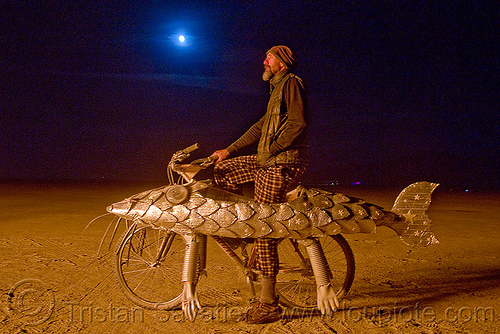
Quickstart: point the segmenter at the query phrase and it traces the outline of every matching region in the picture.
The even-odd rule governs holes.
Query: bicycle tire
[[[160,310],[169,310],[181,304],[183,291],[182,272],[185,249],[185,241],[180,235],[147,226],[139,227],[135,224],[123,234],[116,247],[115,270],[119,286],[127,298],[135,304],[147,309]],[[168,252],[164,252],[162,258],[158,260],[157,255],[163,242],[172,242]]]
[[[278,248],[280,263],[280,271],[277,277],[276,289],[281,304],[288,307],[304,309],[310,309],[317,308],[317,288],[314,276],[305,247],[296,241],[284,239]],[[342,235],[328,235],[318,238],[322,247],[329,266],[331,277],[330,282],[336,291],[337,297],[339,301],[346,296],[353,283],[355,271],[355,262],[353,253],[348,243]],[[291,250],[289,245],[296,245]]]

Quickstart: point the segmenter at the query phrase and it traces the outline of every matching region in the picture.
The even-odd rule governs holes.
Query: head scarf
[[[269,50],[268,50],[266,54],[269,53],[273,54],[279,61],[285,65],[287,69],[291,69],[296,65],[297,61],[297,59],[289,47],[282,45],[277,45],[279,46],[274,46]]]

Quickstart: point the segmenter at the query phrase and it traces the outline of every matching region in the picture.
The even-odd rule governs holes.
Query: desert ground
[[[361,234],[345,235],[354,253],[356,261],[356,274],[352,288],[334,315],[323,317],[316,314],[306,314],[272,324],[250,325],[241,320],[241,315],[249,305],[245,284],[230,285],[241,278],[237,271],[217,249],[210,248],[207,280],[211,273],[211,267],[228,268],[223,272],[228,284],[221,284],[220,291],[213,291],[213,300],[203,301],[203,313],[193,321],[185,319],[179,310],[164,312],[141,309],[125,298],[117,284],[113,267],[113,248],[106,247],[97,255],[99,243],[112,217],[106,216],[87,226],[92,219],[105,213],[106,206],[139,192],[162,184],[123,184],[101,183],[75,184],[31,183],[9,183],[0,185],[0,291],[0,333],[192,333],[201,331],[206,333],[500,333],[500,236],[499,221],[500,193],[453,191],[441,186],[436,189],[429,212],[439,244],[423,248],[411,248],[402,243],[392,230],[380,227],[375,234]],[[347,187],[333,190],[361,198],[389,209],[401,189],[370,189],[363,187]],[[218,302],[231,295],[232,302],[224,304]]]

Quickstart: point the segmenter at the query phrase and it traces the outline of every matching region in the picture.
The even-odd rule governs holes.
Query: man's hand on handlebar
[[[226,149],[221,149],[223,150],[218,150],[214,152],[211,156],[216,156],[217,158],[216,162],[215,160],[215,165],[216,165],[227,158],[230,154],[228,150]]]

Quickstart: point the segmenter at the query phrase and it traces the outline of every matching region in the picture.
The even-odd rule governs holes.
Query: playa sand
[[[125,298],[118,286],[113,269],[113,246],[97,255],[98,245],[112,217],[103,217],[84,231],[88,223],[95,217],[105,213],[106,206],[140,191],[155,187],[162,184],[5,184],[0,186],[0,289],[2,294],[0,302],[0,333],[192,333],[200,331],[207,333],[492,333],[500,332],[500,237],[498,209],[500,205],[500,193],[451,192],[441,186],[435,191],[429,213],[440,244],[425,248],[410,248],[404,245],[392,230],[381,228],[374,234],[345,235],[354,252],[356,261],[356,275],[351,291],[341,303],[341,309],[331,317],[303,314],[286,321],[264,325],[249,325],[239,319],[248,306],[247,289],[237,269],[215,245],[210,244],[208,280],[213,271],[227,281],[218,291],[213,291],[212,299],[202,301],[205,306],[196,321],[185,320],[180,311],[160,312],[140,309]],[[337,190],[389,209],[401,189],[370,189],[354,187]]]

